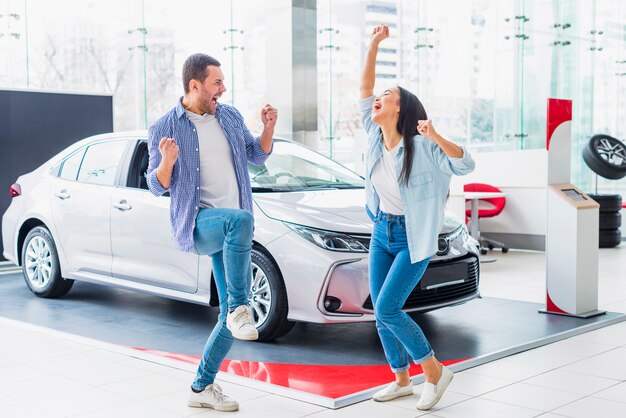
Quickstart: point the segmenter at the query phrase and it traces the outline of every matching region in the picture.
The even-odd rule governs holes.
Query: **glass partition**
[[[547,99],[551,97],[573,100],[572,141],[572,182],[589,191],[595,188],[596,179],[600,190],[624,190],[617,182],[597,178],[582,161],[582,149],[593,134],[604,133],[623,139],[626,135],[625,117],[626,59],[626,3],[615,0],[514,0],[510,1],[482,0],[467,2],[448,0],[407,0],[385,1],[324,0],[318,2],[318,27],[332,30],[320,30],[318,59],[319,101],[319,150],[362,172],[363,138],[359,121],[357,104],[359,76],[372,28],[381,22],[390,26],[392,36],[381,45],[376,71],[376,93],[391,85],[402,85],[418,95],[438,130],[456,142],[470,146],[475,152],[523,150],[545,147]]]
[[[360,73],[372,27],[381,23],[390,25],[392,37],[382,43],[376,70],[376,92],[398,84],[418,94],[438,131],[477,152],[542,148],[545,143],[546,98],[554,97],[573,100],[572,143],[572,181],[585,190],[608,190],[624,189],[623,183],[596,178],[581,160],[582,149],[592,135],[602,133],[625,139],[626,131],[626,2],[615,0],[470,0],[319,0],[314,3],[317,10],[317,73],[310,75],[317,77],[317,150],[362,173],[365,142],[357,104]],[[182,92],[181,69],[184,59],[194,52],[205,52],[221,60],[227,89],[221,101],[236,105],[253,131],[262,129],[258,111],[278,92],[299,95],[286,71],[266,58],[275,50],[298,53],[298,46],[278,37],[273,29],[278,8],[294,7],[292,2],[253,0],[197,1],[138,0],[134,1],[0,0],[0,88],[30,89],[114,95],[115,130],[143,129],[173,106]],[[301,109],[282,109],[285,121],[289,113],[305,112]],[[307,25],[292,14],[294,21],[284,24]]]
[[[115,130],[143,129],[172,107],[183,93],[181,78],[182,63],[191,53],[202,52],[214,56],[221,62],[228,90],[221,99],[226,103],[235,104],[254,127],[258,121],[260,108],[265,104],[264,53],[267,44],[264,34],[267,16],[259,11],[264,9],[265,0],[234,0],[221,2],[145,0],[127,2],[123,0],[95,1],[0,0],[0,87],[114,95]]]

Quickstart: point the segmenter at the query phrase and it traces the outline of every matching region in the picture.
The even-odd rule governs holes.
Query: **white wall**
[[[480,222],[480,229],[482,233],[490,233],[523,234],[545,236],[546,231],[548,152],[542,149],[532,150],[485,153],[474,153],[473,157],[476,162],[476,168],[474,172],[466,176],[454,176],[451,183],[451,196],[447,208],[459,216],[464,216],[463,209],[464,199],[460,196],[464,184],[473,183],[485,183],[500,188],[506,195],[506,206],[500,215],[492,218],[483,218]]]

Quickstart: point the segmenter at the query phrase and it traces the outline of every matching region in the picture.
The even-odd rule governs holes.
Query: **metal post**
[[[25,28],[24,30],[25,34],[26,56],[26,82],[27,88],[30,87],[30,83],[29,62],[29,49],[28,26],[28,5],[27,7],[28,0],[24,0],[24,20]]]
[[[337,34],[340,32],[332,27],[332,5],[330,0],[329,1],[328,10],[329,8],[328,19],[328,27],[320,30],[319,33],[328,32],[328,43],[320,47],[321,50],[325,49],[328,50],[328,85],[329,107],[329,136],[323,139],[329,139],[329,157],[333,158],[333,142],[334,138],[333,131],[333,100],[332,79],[333,81],[332,72],[333,50],[339,50],[339,47],[333,44],[333,34]]]
[[[230,36],[230,43],[231,47],[230,51],[231,67],[231,81],[232,85],[231,90],[232,105],[235,106],[235,82],[234,59],[234,49],[232,48],[234,45],[234,34],[232,29],[234,28],[233,7],[234,0],[230,0],[230,29],[231,27]]]
[[[147,49],[146,38],[147,32],[145,24],[145,1],[143,0],[141,4],[142,10],[142,26],[143,30],[141,31],[142,35],[142,41],[143,49],[142,47],[143,61],[143,68],[144,108],[144,129],[148,128],[147,91],[147,68],[146,61]]]
[[[235,40],[234,36],[235,32],[244,33],[243,30],[234,28],[234,5],[233,7],[234,0],[231,0],[230,5],[230,27],[222,32],[227,36],[228,46],[223,48],[225,51],[230,50],[230,60],[231,92],[231,105],[235,106],[235,91],[236,87],[235,82],[235,78],[234,51],[237,49],[243,51],[244,47],[239,45],[235,45]]]
[[[332,7],[329,0],[329,27],[328,25],[329,33],[329,45],[328,49],[329,53],[329,142],[329,156],[332,160],[333,156],[333,118],[332,107],[333,103],[332,84],[332,53],[334,46],[332,42]]]

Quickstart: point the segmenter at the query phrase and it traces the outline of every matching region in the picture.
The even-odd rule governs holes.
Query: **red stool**
[[[495,198],[488,198],[480,199],[480,202],[484,203],[488,207],[480,208],[479,206],[478,215],[478,221],[481,218],[485,218],[494,217],[500,214],[506,205],[506,197],[497,197]],[[487,249],[492,250],[497,247],[502,249],[503,254],[504,253],[508,252],[509,248],[504,244],[498,241],[486,238],[480,235],[479,241],[481,246],[481,254],[487,254]],[[496,187],[487,184],[477,183],[472,183],[464,185],[464,192],[492,192],[501,193],[501,190]],[[471,209],[466,208],[466,219],[471,216]]]

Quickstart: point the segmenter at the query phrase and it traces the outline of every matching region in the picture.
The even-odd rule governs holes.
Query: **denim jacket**
[[[476,164],[464,146],[461,158],[449,158],[435,142],[417,134],[413,139],[414,143],[414,158],[408,184],[399,183],[400,193],[405,212],[405,220],[408,244],[412,264],[436,254],[438,236],[442,227],[447,193],[452,175],[464,175],[473,171]],[[372,108],[375,96],[360,100],[362,123],[368,135],[368,145],[366,157],[366,210],[373,222],[379,211],[380,200],[371,180],[372,172],[380,160],[383,153],[382,133],[379,126],[371,120]],[[400,141],[399,150],[396,156],[396,170],[399,177],[404,156],[404,144]]]

